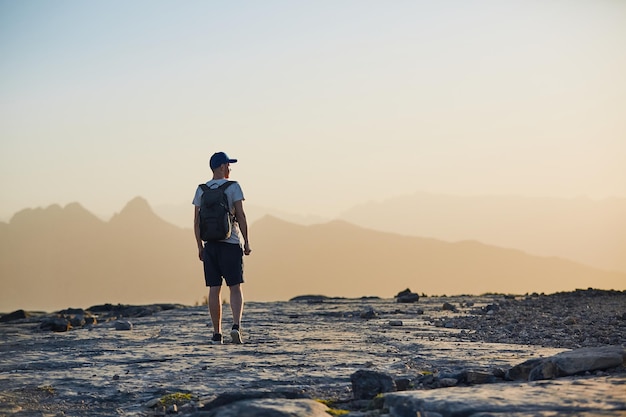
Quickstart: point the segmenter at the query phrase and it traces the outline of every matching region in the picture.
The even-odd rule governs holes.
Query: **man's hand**
[[[248,243],[245,243],[244,246],[244,254],[246,255],[250,255],[251,251],[251,249]]]
[[[199,252],[198,257],[199,255],[199,260],[202,261],[203,261],[203,249],[204,249],[203,247],[199,247],[198,250]]]

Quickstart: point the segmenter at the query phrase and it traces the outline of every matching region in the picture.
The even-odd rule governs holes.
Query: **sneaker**
[[[232,343],[237,344],[243,344],[243,341],[241,333],[239,326],[235,325],[234,324],[230,334],[232,339]]]
[[[215,333],[212,338],[211,343],[214,344],[223,344],[223,338],[222,334],[218,333]]]

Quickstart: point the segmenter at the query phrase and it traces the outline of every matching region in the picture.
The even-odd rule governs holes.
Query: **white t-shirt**
[[[235,182],[228,187],[225,191],[228,200],[230,212],[234,215],[235,211],[234,206],[234,202],[245,200],[242,190],[239,183]],[[240,231],[238,223],[234,222],[230,237],[227,239],[221,241],[241,245]],[[201,197],[204,191],[198,186],[192,204],[199,207],[201,204]],[[220,179],[218,180],[210,180],[205,184],[210,188],[216,188],[228,181],[227,179]]]

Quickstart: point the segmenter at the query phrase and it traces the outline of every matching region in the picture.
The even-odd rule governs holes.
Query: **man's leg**
[[[222,311],[221,292],[221,286],[213,286],[209,288],[208,307],[214,330],[214,333],[222,333],[221,328]]]
[[[241,284],[237,284],[230,287],[230,303],[232,311],[233,319],[233,324],[240,325],[242,318],[244,303],[243,292],[242,294]]]

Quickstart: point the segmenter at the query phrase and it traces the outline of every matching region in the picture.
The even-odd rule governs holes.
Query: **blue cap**
[[[211,169],[215,169],[226,163],[236,163],[238,159],[230,159],[225,152],[218,152],[216,153],[215,153],[211,156],[209,164]]]

